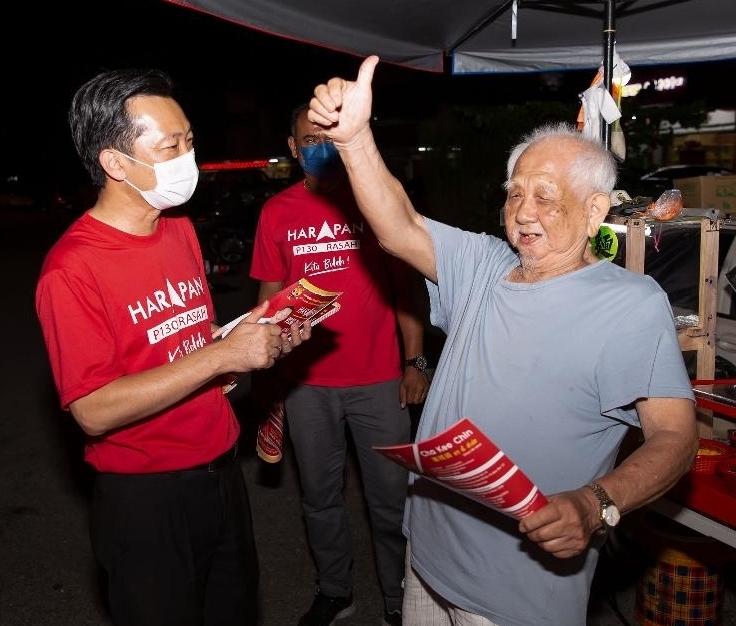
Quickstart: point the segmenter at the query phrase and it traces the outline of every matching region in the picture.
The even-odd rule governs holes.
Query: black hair
[[[303,112],[309,108],[309,101],[304,101],[295,108],[293,110],[291,114],[290,123],[290,136],[296,137],[296,125],[299,117]]]
[[[173,81],[164,71],[153,69],[122,69],[103,72],[95,76],[80,87],[74,95],[68,114],[68,119],[75,148],[95,187],[100,188],[105,184],[106,176],[98,157],[103,149],[112,148],[128,153],[132,150],[133,143],[142,131],[129,116],[127,102],[135,96],[145,95],[173,97]]]

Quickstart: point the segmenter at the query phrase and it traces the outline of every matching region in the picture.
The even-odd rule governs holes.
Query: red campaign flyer
[[[269,298],[269,308],[264,316],[260,319],[258,323],[268,323],[277,312],[287,308],[291,308],[291,314],[277,324],[287,331],[293,323],[298,323],[300,328],[307,319],[314,325],[340,310],[340,304],[336,301],[342,295],[341,291],[331,291],[323,289],[310,282],[305,278],[301,278]],[[249,311],[219,328],[213,336],[223,338],[241,321],[250,315],[252,311]]]
[[[329,291],[316,286],[305,278],[302,278],[273,295],[269,300],[269,307],[265,315],[259,319],[257,323],[269,323],[274,315],[283,309],[291,309],[290,315],[277,323],[283,330],[289,332],[292,323],[298,323],[299,329],[307,319],[314,327],[325,319],[340,311],[341,305],[338,299],[343,292]],[[252,309],[217,329],[213,334],[213,339],[223,338],[238,324],[244,319],[251,315]],[[237,385],[237,376],[232,376],[222,386],[223,393],[230,393]]]
[[[502,451],[468,418],[463,418],[444,431],[428,439],[410,444],[390,446],[377,446],[373,448],[388,458],[412,471],[517,519],[521,519],[547,505],[547,499],[519,467]]]

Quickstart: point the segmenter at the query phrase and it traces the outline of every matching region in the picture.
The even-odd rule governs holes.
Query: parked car
[[[641,196],[650,197],[656,200],[664,191],[675,187],[674,180],[682,178],[705,176],[734,175],[733,171],[723,167],[701,164],[676,164],[658,168],[641,176],[634,184],[635,188],[627,190],[631,197]]]

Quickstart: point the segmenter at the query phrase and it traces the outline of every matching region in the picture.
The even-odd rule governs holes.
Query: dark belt
[[[216,458],[211,462],[193,467],[192,470],[203,470],[209,472],[216,472],[231,465],[237,457],[238,453],[238,444],[236,443],[231,449]]]

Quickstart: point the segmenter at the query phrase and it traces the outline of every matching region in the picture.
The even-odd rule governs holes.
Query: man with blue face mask
[[[318,135],[306,138],[304,145],[300,146],[298,157],[300,164],[306,175],[314,177],[315,180],[323,180],[338,175],[342,167],[342,163],[340,159],[339,153],[332,142],[325,139],[321,139]]]
[[[385,626],[401,625],[405,544],[401,529],[408,473],[374,451],[371,447],[410,441],[410,417],[407,405],[423,403],[429,386],[423,349],[424,312],[418,292],[422,285],[418,273],[385,254],[357,208],[340,156],[323,131],[308,121],[306,103],[293,111],[288,146],[304,171],[304,179],[271,198],[262,209],[256,233],[250,276],[260,281],[259,302],[266,299],[286,285],[304,276],[328,290],[342,291],[340,312],[314,328],[312,340],[290,359],[279,364],[279,375],[286,389],[284,404],[287,423],[297,462],[302,490],[302,507],[309,543],[317,569],[318,589],[310,609],[302,616],[298,626],[326,626],[354,612],[351,575],[352,553],[342,489],[347,449],[346,424],[355,442],[371,526],[377,574],[384,602],[382,619]]]
[[[102,73],[85,83],[74,96],[68,116],[75,146],[98,192],[97,202],[71,225],[47,254],[36,289],[36,307],[62,407],[74,418],[85,434],[84,459],[97,470],[90,517],[91,545],[105,574],[109,607],[114,626],[252,626],[256,621],[258,570],[248,496],[237,454],[240,426],[222,388],[232,375],[268,368],[311,336],[311,327],[291,327],[288,339],[277,324],[257,324],[267,307],[260,307],[222,339],[215,340],[214,308],[196,235],[189,218],[166,211],[189,200],[198,181],[191,124],[172,95],[173,86],[167,74],[153,70],[124,70]]]

